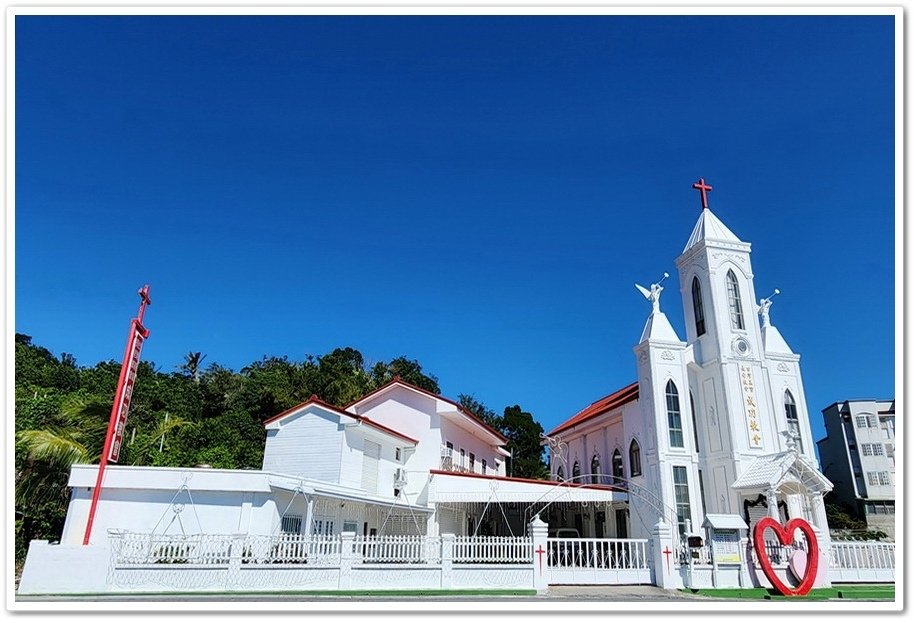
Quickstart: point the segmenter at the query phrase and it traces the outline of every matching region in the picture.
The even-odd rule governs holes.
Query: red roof
[[[419,441],[383,425],[363,416],[348,412],[321,400],[316,395],[312,395],[309,400],[268,419],[263,422],[265,426],[294,413],[311,404],[315,404],[333,412],[347,416],[372,427],[394,436],[399,437],[415,445]]]
[[[371,392],[352,402],[345,407],[349,408],[383,391],[396,384],[403,386],[439,400],[446,402],[456,407],[460,412],[469,417],[476,423],[494,435],[501,439],[504,444],[509,440],[506,437],[461,405],[449,399],[407,382],[396,375],[391,381]]]
[[[639,395],[638,382],[635,382],[606,396],[591,404],[552,430],[548,435],[552,436],[558,433],[589,420],[622,405],[637,399]]]

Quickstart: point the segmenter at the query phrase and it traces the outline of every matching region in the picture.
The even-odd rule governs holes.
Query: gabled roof
[[[579,412],[571,418],[567,420],[552,430],[548,435],[552,436],[567,429],[582,423],[627,403],[638,399],[639,393],[638,382],[635,382],[593,403]]]
[[[335,406],[321,400],[316,395],[312,395],[310,399],[283,412],[264,421],[264,426],[274,423],[286,417],[294,415],[303,409],[311,405],[317,405],[324,409],[353,419],[366,425],[376,429],[391,436],[397,437],[409,442],[413,445],[417,444],[418,440],[412,438],[363,416],[348,412]]]
[[[474,423],[500,439],[503,444],[508,443],[508,438],[482,420],[477,416],[458,403],[451,400],[405,381],[396,375],[391,381],[351,403],[344,408],[348,410],[356,407],[372,398],[397,386],[405,388],[435,399],[440,400],[453,406],[461,413],[472,420]]]
[[[833,484],[814,466],[794,451],[786,451],[780,453],[758,457],[751,463],[731,486],[735,489],[742,490],[752,490],[772,488],[777,488],[787,482],[796,480],[805,485],[808,489],[823,493],[832,490]]]

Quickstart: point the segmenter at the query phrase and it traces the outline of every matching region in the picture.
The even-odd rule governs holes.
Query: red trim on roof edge
[[[444,470],[430,470],[429,474],[487,479],[490,480],[499,480],[528,483],[576,488],[583,488],[614,492],[627,492],[621,488],[608,485],[600,485],[580,483],[567,483],[549,480],[534,479],[515,477],[501,476],[497,476],[469,473],[456,472]]]
[[[315,404],[333,412],[344,415],[378,429],[389,434],[393,435],[408,441],[415,445],[419,442],[418,441],[366,417],[345,411],[320,399],[313,395],[309,400],[268,419],[263,422],[264,426],[274,422],[312,404]]]
[[[389,382],[345,406],[345,410],[357,404],[358,404],[392,386],[392,385],[399,384],[407,388],[415,390],[426,395],[446,402],[456,407],[462,413],[470,417],[473,421],[501,439],[506,443],[509,439],[487,424],[477,416],[459,404],[449,399],[407,382],[397,376]]]
[[[592,403],[558,426],[553,429],[548,435],[552,436],[567,429],[587,421],[604,413],[638,398],[639,394],[638,382],[634,382]]]

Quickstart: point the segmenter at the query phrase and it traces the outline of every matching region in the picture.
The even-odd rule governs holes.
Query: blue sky
[[[702,176],[713,186],[709,207],[734,233],[750,243],[758,297],[780,288],[770,316],[800,359],[815,438],[823,437],[822,408],[839,399],[894,396],[894,49],[892,17],[192,17],[16,17],[16,25],[16,179],[15,328],[56,353],[71,352],[82,366],[120,357],[139,285],[152,285],[144,357],[169,372],[192,350],[236,370],[264,355],[317,356],[339,346],[357,347],[370,362],[406,355],[437,376],[445,396],[469,393],[496,410],[519,403],[549,430],[589,403],[635,380],[634,347],[651,307],[635,289],[671,272],[661,305],[681,337],[686,335],[674,263],[700,213],[700,201],[691,184]]]

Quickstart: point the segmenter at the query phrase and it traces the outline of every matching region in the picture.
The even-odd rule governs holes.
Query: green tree
[[[199,383],[203,360],[207,357],[200,352],[189,352],[184,357],[184,362],[178,366],[179,372],[188,375],[195,383]]]
[[[490,409],[471,395],[465,394],[458,394],[458,401],[460,405],[496,430],[501,432],[503,424],[503,419],[494,411]]]
[[[541,436],[544,428],[535,420],[530,412],[523,411],[519,405],[515,405],[505,408],[502,420],[501,432],[508,440],[506,447],[512,454],[508,461],[508,472],[513,476],[540,479],[546,479],[549,475],[549,471],[544,455],[544,449],[541,445]]]

